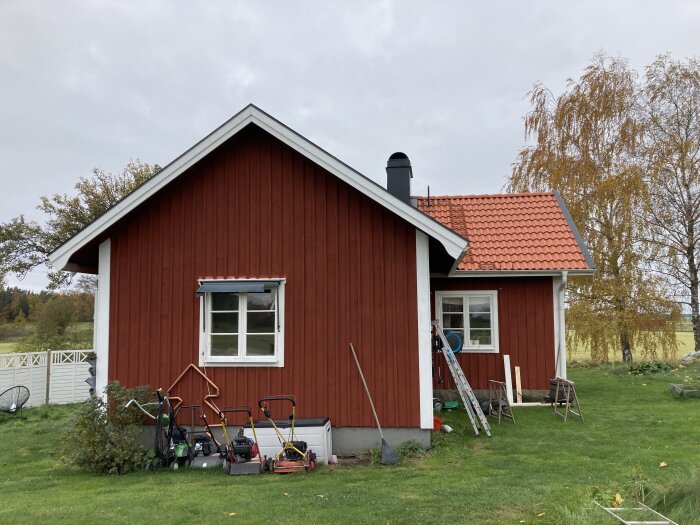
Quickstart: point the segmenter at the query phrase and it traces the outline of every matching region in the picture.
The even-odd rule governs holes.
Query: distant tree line
[[[28,291],[15,287],[6,288],[0,287],[0,324],[20,324],[34,320],[37,314],[47,303],[52,301],[60,304],[72,312],[72,319],[76,322],[92,322],[93,316],[94,296],[92,292],[83,290],[74,290],[62,293],[45,291],[37,292]]]

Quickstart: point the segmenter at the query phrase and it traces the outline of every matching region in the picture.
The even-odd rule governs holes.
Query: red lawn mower
[[[280,474],[314,470],[316,462],[316,454],[307,448],[307,442],[295,440],[295,412],[296,402],[294,396],[270,396],[259,399],[258,405],[276,432],[283,448],[272,458],[266,458],[266,467],[269,472]],[[268,403],[270,401],[290,401],[292,408],[289,418],[290,424],[289,434],[286,438],[272,418]]]
[[[246,407],[236,407],[221,410],[219,416],[221,421],[224,437],[227,443],[226,452],[226,458],[223,466],[225,471],[230,475],[234,475],[255,474],[264,473],[266,464],[261,455],[250,408]],[[231,439],[228,433],[228,428],[229,424],[227,415],[231,415],[235,413],[245,413],[247,417],[247,421],[251,426],[254,438],[245,437],[242,425],[236,436]]]

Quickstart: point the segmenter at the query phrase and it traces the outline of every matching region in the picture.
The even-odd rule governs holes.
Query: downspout
[[[565,290],[567,283],[568,271],[562,271],[562,281],[558,289],[559,309],[558,313],[559,329],[559,336],[557,356],[555,367],[556,376],[566,379],[567,377],[566,360],[566,341],[565,318]]]

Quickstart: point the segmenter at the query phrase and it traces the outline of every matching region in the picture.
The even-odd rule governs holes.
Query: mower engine
[[[258,455],[258,446],[253,439],[243,436],[237,436],[231,443],[233,455],[237,463],[241,463],[249,461],[254,457]]]
[[[294,447],[304,454],[304,455],[300,455],[297,451],[291,448],[287,448],[285,451],[286,459],[290,461],[299,461],[304,460],[304,456],[307,451],[307,443],[304,441],[293,441],[292,443]]]

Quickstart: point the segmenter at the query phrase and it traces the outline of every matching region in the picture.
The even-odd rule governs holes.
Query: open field
[[[90,339],[92,334],[93,326],[93,322],[78,322],[70,327],[70,333]],[[11,353],[16,351],[16,344],[22,339],[19,337],[11,337],[9,338],[0,338],[0,354],[7,353]],[[27,325],[33,330],[32,324]]]
[[[4,452],[0,458],[0,483],[2,487],[1,523],[72,523],[98,520],[102,523],[238,523],[418,523],[613,523],[599,510],[590,509],[592,487],[619,493],[631,500],[630,480],[634,469],[661,485],[699,469],[700,400],[675,400],[665,391],[668,382],[681,382],[687,373],[693,381],[700,380],[700,366],[652,376],[632,376],[620,365],[612,367],[572,368],[586,421],[571,420],[565,423],[553,417],[550,408],[516,408],[516,425],[506,422],[494,426],[494,437],[475,437],[466,430],[466,414],[462,409],[445,415],[446,421],[456,429],[452,434],[437,434],[434,448],[422,457],[393,468],[374,465],[323,467],[310,475],[227,477],[220,471],[185,470],[132,473],[124,476],[104,476],[82,473],[61,463],[61,441],[70,439],[69,420],[73,407],[42,407],[26,411],[26,421],[0,414],[0,439]],[[669,514],[681,524],[700,523],[700,518]]]
[[[678,347],[677,358],[681,357],[685,354],[694,350],[693,333],[688,331],[677,331],[676,336],[679,344]],[[567,348],[567,362],[586,362],[590,361],[590,353],[578,345],[577,347],[571,348]],[[616,353],[610,356],[612,362],[621,362],[621,353]],[[633,355],[634,358],[638,360],[644,360],[640,355]]]

